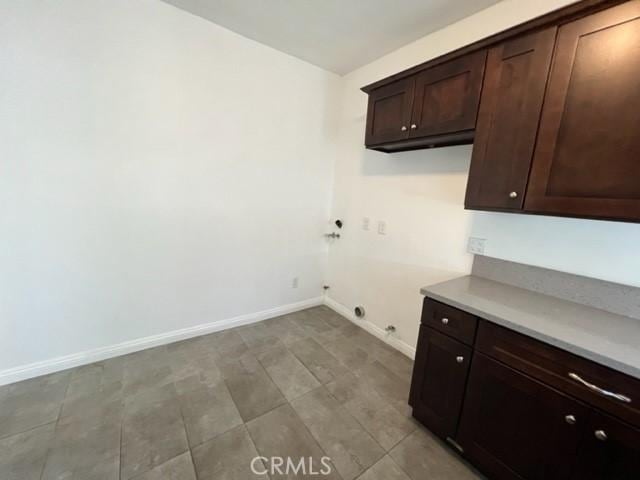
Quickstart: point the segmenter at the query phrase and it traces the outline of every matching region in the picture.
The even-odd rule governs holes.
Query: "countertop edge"
[[[548,335],[538,330],[529,328],[523,325],[470,306],[453,298],[430,291],[428,286],[421,288],[420,293],[425,296],[457,308],[477,316],[483,319],[551,345],[592,361],[625,374],[629,375],[640,380],[640,369],[603,355],[593,351]]]

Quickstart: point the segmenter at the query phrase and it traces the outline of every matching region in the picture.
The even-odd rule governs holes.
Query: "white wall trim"
[[[31,378],[64,370],[119,356],[153,347],[167,344],[186,339],[261,321],[323,304],[323,297],[316,297],[310,299],[270,309],[226,319],[203,324],[128,341],[113,345],[77,353],[0,371],[0,386]]]
[[[416,358],[415,357],[416,348],[409,345],[391,334],[389,334],[384,330],[366,319],[358,319],[352,311],[347,307],[334,300],[327,296],[324,296],[324,304],[333,310],[386,343],[412,359]]]

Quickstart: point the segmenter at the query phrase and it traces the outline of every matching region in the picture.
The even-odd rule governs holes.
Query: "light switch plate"
[[[483,255],[485,251],[486,239],[475,237],[469,237],[467,249],[468,253]]]
[[[381,220],[382,221],[378,221],[377,227],[377,231],[379,235],[386,235],[387,231],[387,226],[386,222]]]

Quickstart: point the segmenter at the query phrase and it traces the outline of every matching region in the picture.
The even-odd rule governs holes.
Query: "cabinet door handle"
[[[510,192],[509,196],[512,200],[513,199],[517,198],[518,195],[517,192],[513,191],[511,192]]]
[[[604,396],[605,396],[627,403],[631,403],[631,398],[621,394],[608,391],[586,381],[576,374],[572,372],[568,373],[569,378],[576,381],[580,383],[589,389]]]
[[[449,323],[449,319],[445,317],[444,316],[441,320],[441,323],[445,325],[447,325]]]
[[[460,364],[463,363],[464,359],[464,357],[462,356],[457,356],[456,358],[456,362]]]
[[[407,131],[407,127],[406,126],[402,126],[401,129],[402,132]]]
[[[571,424],[569,425],[573,425],[576,423],[576,419],[574,415],[566,415],[565,418],[566,423]]]
[[[595,437],[599,440],[602,441],[606,441],[608,438],[607,434],[602,430],[596,430],[594,433]]]
[[[417,125],[416,124],[412,124],[411,127],[412,131],[413,130],[417,129]]]

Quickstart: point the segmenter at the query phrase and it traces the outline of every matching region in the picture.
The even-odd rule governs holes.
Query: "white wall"
[[[468,273],[473,257],[465,252],[469,234],[487,239],[486,253],[491,256],[639,286],[640,256],[636,251],[640,241],[640,225],[519,215],[468,212],[462,209],[472,147],[453,147],[389,155],[365,150],[363,146],[367,96],[358,89],[369,83],[570,3],[566,0],[506,0],[394,52],[343,77],[340,125],[339,153],[337,159],[333,215],[345,219],[346,226],[344,238],[331,248],[329,260],[330,298],[351,309],[359,303],[365,306],[370,327],[384,328],[388,324],[396,324],[398,340],[415,347],[421,306],[420,287]],[[376,235],[375,223],[380,219],[388,221],[387,236]],[[362,217],[372,218],[371,231],[362,231],[361,226]]]
[[[333,156],[330,115],[338,77],[156,0],[24,0],[0,2],[0,373],[11,368],[320,297],[328,248],[322,237],[329,214]],[[300,277],[299,289],[291,289],[293,276]]]

